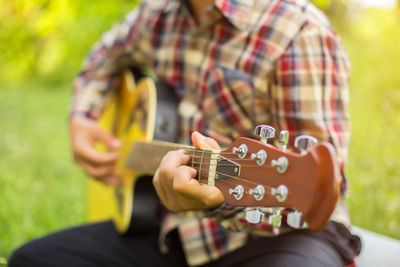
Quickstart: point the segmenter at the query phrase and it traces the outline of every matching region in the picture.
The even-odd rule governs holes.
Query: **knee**
[[[33,245],[31,243],[27,243],[19,248],[13,252],[9,260],[8,265],[10,267],[35,266],[38,266],[38,262],[34,259],[38,256]]]
[[[29,265],[29,262],[27,256],[29,254],[25,246],[23,246],[14,251],[9,260],[8,265],[10,267],[16,267],[25,266]]]

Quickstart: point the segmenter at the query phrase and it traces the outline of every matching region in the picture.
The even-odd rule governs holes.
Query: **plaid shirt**
[[[346,160],[349,137],[348,94],[349,61],[338,37],[323,14],[306,0],[216,0],[213,6],[206,10],[197,25],[183,1],[171,0],[145,1],[105,35],[94,47],[75,83],[74,99],[71,114],[96,119],[101,115],[105,100],[110,91],[119,85],[119,74],[128,65],[153,68],[158,78],[170,83],[181,98],[179,109],[181,120],[181,141],[189,144],[191,133],[196,130],[213,137],[223,143],[241,136],[252,136],[254,127],[258,124],[270,124],[278,130],[288,130],[291,136],[289,144],[293,145],[294,137],[303,134],[309,134],[321,141],[330,141],[335,147],[343,171]],[[218,258],[244,245],[249,235],[278,234],[287,227],[275,228],[265,223],[253,225],[246,222],[243,209],[224,206],[210,213],[192,212],[178,214],[168,213],[163,220],[162,237],[174,228],[178,228],[189,265],[199,265]],[[331,219],[349,223],[345,205],[340,200]],[[342,184],[342,194],[345,190],[345,180]]]

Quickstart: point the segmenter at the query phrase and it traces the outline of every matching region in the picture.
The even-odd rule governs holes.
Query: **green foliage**
[[[93,43],[99,38],[100,34],[117,21],[123,18],[126,13],[134,7],[137,1],[125,0],[115,0],[111,2],[106,0],[88,1],[48,0],[0,0],[1,7],[0,12],[0,82],[10,82],[31,79],[39,79],[56,82],[70,80],[79,67],[85,54]]]
[[[70,81],[80,65],[84,56],[90,47],[99,37],[101,33],[107,29],[118,20],[122,19],[125,14],[135,6],[138,0],[115,0],[111,2],[106,0],[88,1],[48,0],[0,0],[1,7],[0,12],[0,82],[11,82],[32,79],[56,83],[62,81]],[[333,4],[343,0],[312,0],[319,7],[326,10]]]
[[[398,27],[400,20],[398,10],[370,10],[354,18],[341,32],[352,62],[351,97],[351,109],[353,132],[350,149],[349,166],[348,171],[351,187],[351,192],[349,202],[351,209],[353,223],[368,229],[392,236],[400,239],[400,178],[400,161],[400,140],[398,136],[400,129],[400,77],[398,73],[400,66],[400,36]]]

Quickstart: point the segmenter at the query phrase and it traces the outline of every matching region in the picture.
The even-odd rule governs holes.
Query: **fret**
[[[197,149],[195,149],[190,152],[192,152],[192,156],[190,166],[195,169],[196,169],[197,172],[196,177],[199,182],[202,182],[202,175],[204,172],[204,164],[203,160],[205,156],[205,150]]]
[[[190,161],[192,169],[193,167],[194,169],[194,161],[196,152],[194,149],[192,152],[192,157]]]
[[[198,173],[199,181],[200,183],[201,181],[201,172],[203,164],[204,152],[204,150],[202,150],[201,153],[200,165]]]

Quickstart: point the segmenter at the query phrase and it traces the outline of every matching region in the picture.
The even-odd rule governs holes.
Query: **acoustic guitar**
[[[92,219],[102,219],[112,212],[116,227],[120,233],[145,231],[158,226],[159,201],[152,186],[151,178],[158,167],[163,156],[169,151],[183,148],[191,157],[190,165],[197,170],[197,178],[199,182],[218,187],[224,195],[226,204],[236,207],[247,207],[245,216],[247,221],[255,224],[266,220],[266,215],[262,210],[254,207],[273,207],[288,208],[293,211],[285,215],[286,222],[291,226],[297,228],[307,227],[314,231],[323,228],[333,211],[339,195],[339,179],[338,168],[334,149],[331,144],[324,142],[318,143],[315,138],[303,135],[296,138],[295,146],[301,153],[293,152],[287,149],[289,135],[287,131],[282,131],[279,136],[279,148],[268,144],[267,139],[274,137],[275,131],[270,125],[258,125],[254,133],[260,137],[260,141],[245,137],[240,137],[224,150],[203,150],[175,143],[179,121],[176,111],[178,100],[169,86],[156,80],[153,76],[136,70],[124,72],[121,86],[110,100],[100,120],[102,127],[111,132],[122,141],[123,145],[120,150],[120,158],[117,164],[117,171],[124,181],[120,188],[105,188],[93,181],[91,185],[90,208]],[[282,216],[278,213],[270,215],[267,222],[275,227],[281,226]]]

